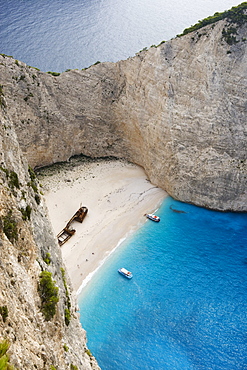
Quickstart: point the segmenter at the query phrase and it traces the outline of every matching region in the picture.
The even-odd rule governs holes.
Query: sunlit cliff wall
[[[76,154],[82,154],[93,157],[110,156],[125,158],[142,166],[153,183],[163,188],[176,199],[215,209],[242,211],[247,209],[246,182],[246,109],[247,105],[246,92],[247,61],[246,52],[246,23],[236,27],[235,42],[229,44],[223,32],[231,27],[225,19],[199,30],[139,53],[135,57],[115,63],[101,63],[83,71],[75,70],[63,73],[57,77],[38,71],[8,57],[1,57],[0,72],[4,95],[8,104],[8,113],[15,125],[19,143],[31,166],[42,166],[67,159]]]
[[[7,341],[10,346],[8,351],[9,363],[17,369],[28,370],[34,369],[45,370],[57,369],[66,370],[71,369],[90,370],[99,369],[94,358],[87,349],[85,332],[81,327],[78,317],[77,306],[75,298],[71,292],[70,283],[63,266],[61,252],[52,230],[37,182],[28,168],[27,162],[22,156],[11,120],[8,116],[6,101],[1,96],[0,119],[0,276],[0,358],[2,354],[2,345]],[[54,316],[47,320],[42,311],[41,296],[39,292],[40,278],[42,271],[52,272],[52,279],[58,289],[58,300]],[[1,370],[8,367],[3,367],[3,358],[0,359]]]

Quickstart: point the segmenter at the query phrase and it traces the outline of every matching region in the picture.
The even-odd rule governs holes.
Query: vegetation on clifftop
[[[225,11],[221,13],[218,12],[213,15],[206,18],[200,21],[194,25],[190,27],[185,29],[182,34],[176,36],[180,37],[187,34],[197,30],[207,25],[212,24],[220,20],[227,19],[227,21],[231,24],[236,24],[240,26],[246,22],[247,20],[247,15],[245,11],[246,9],[247,11],[247,2],[244,2],[239,5],[234,7],[233,7],[229,10]]]
[[[47,73],[51,75],[56,77],[60,75],[60,74],[61,73],[57,72],[48,71]]]

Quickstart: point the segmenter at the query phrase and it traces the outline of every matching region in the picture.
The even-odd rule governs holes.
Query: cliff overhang
[[[65,161],[74,155],[81,154],[93,157],[113,156],[119,158],[123,158],[142,166],[153,183],[166,190],[170,195],[179,200],[210,208],[221,210],[246,211],[246,44],[246,16],[247,3],[243,3],[224,13],[217,13],[213,16],[184,31],[183,36],[171,40],[138,53],[133,58],[115,63],[99,63],[85,70],[72,70],[58,75],[44,73],[6,56],[1,56],[1,92],[5,97],[8,113],[14,124],[20,146],[31,167],[38,167],[61,161]]]

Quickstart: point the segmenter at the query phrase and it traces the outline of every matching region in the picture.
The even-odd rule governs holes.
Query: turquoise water
[[[200,370],[239,370],[247,369],[247,281],[247,214],[221,213],[212,211],[186,204],[167,198],[157,213],[161,218],[160,224],[148,220],[140,230],[122,244],[85,288],[80,297],[81,322],[87,333],[89,348],[96,357],[102,370],[146,370]],[[134,276],[132,280],[128,280],[116,272],[119,267],[124,267],[132,271]],[[185,212],[181,213],[173,212],[171,208]]]
[[[218,11],[224,11],[240,3],[236,0],[175,0],[171,1],[163,0],[1,0],[0,5],[0,53],[4,53],[22,61],[43,71],[54,71],[61,72],[67,69],[88,67],[98,61],[110,61],[114,62],[121,59],[126,59],[142,49],[174,37],[192,24]]]

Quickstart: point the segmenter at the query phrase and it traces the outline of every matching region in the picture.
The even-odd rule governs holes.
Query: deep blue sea
[[[88,0],[0,0],[0,52],[11,56],[43,71],[55,71],[59,72],[74,68],[82,69],[91,65],[98,61],[115,61],[128,58],[144,48],[174,37],[186,28],[200,20],[219,11],[223,11],[239,4],[238,0]]]
[[[157,213],[161,218],[160,224],[148,221],[133,235],[121,245],[84,289],[80,297],[81,322],[87,333],[89,348],[96,357],[103,370],[247,370],[247,214],[216,212],[176,201],[169,197],[165,201]],[[116,271],[122,266],[133,272],[133,278],[129,281]],[[174,208],[185,213],[173,212]]]

